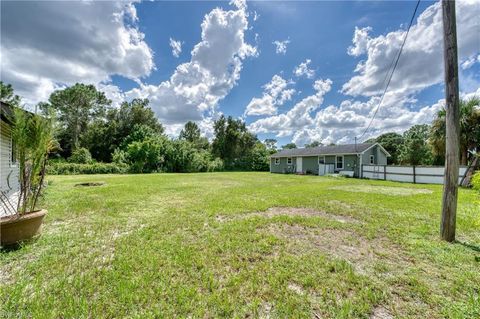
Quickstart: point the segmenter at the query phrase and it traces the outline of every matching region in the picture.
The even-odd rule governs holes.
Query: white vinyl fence
[[[379,179],[403,182],[433,184],[443,184],[444,180],[444,172],[445,168],[440,166],[399,166],[377,165],[362,165],[362,173],[361,177],[372,179]],[[460,183],[468,167],[459,167],[459,178],[458,182]]]

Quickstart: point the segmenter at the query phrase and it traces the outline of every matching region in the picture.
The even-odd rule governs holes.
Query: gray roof
[[[303,156],[314,156],[323,155],[346,154],[358,154],[363,152],[375,144],[376,143],[363,143],[359,144],[347,144],[341,145],[323,146],[307,148],[287,149],[282,150],[272,155],[271,157],[280,157]]]

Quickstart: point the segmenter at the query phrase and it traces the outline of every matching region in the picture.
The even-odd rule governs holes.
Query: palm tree
[[[461,165],[467,165],[469,155],[469,151],[478,150],[480,145],[480,99],[476,97],[473,97],[467,100],[461,100],[460,103],[460,161]],[[445,138],[446,132],[445,123],[446,111],[443,107],[438,113],[432,124],[430,132],[430,143],[433,149],[434,154],[437,158],[444,159],[445,149]]]

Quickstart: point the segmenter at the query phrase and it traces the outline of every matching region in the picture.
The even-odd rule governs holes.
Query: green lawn
[[[353,179],[256,173],[205,173],[197,174],[108,175],[50,177],[44,205],[49,211],[44,226],[44,233],[39,239],[16,250],[3,250],[0,254],[0,317],[64,318],[239,317],[375,318],[404,317],[433,318],[480,318],[480,196],[470,190],[460,189],[457,223],[457,244],[448,244],[438,239],[442,185],[417,185]],[[98,187],[73,187],[76,182],[105,181],[106,185]]]

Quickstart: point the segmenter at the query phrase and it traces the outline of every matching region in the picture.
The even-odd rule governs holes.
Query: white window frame
[[[292,157],[288,157],[287,160],[287,165],[292,165],[293,161],[292,162]]]
[[[325,156],[319,156],[318,159],[318,164],[325,164]],[[323,163],[320,163],[320,159],[324,160],[323,161]]]
[[[374,157],[374,155],[370,155],[370,163],[371,165],[375,164]]]
[[[339,170],[343,170],[344,168],[344,155],[337,155],[335,159],[335,169]],[[343,165],[340,167],[338,167],[338,158],[342,158],[341,164]]]
[[[280,165],[280,158],[275,158],[275,163],[274,161],[275,165]]]

